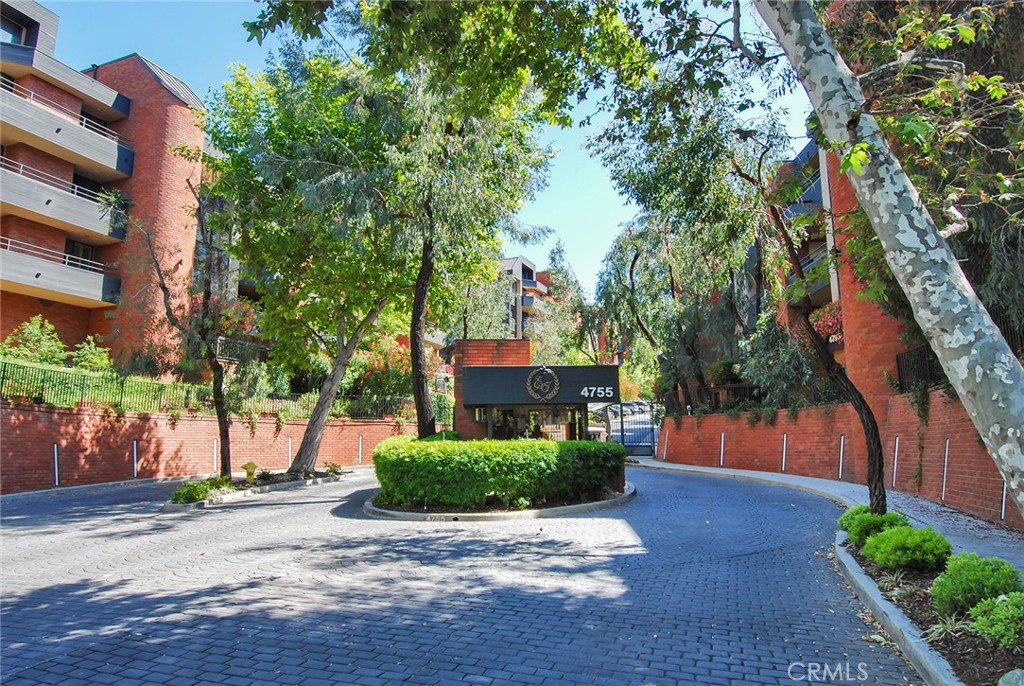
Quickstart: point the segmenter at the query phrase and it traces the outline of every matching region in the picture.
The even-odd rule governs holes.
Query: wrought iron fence
[[[896,355],[898,383],[900,393],[907,393],[919,386],[932,387],[946,383],[947,380],[937,358],[929,345],[925,344],[907,350]]]
[[[722,386],[706,387],[697,387],[696,392],[696,400],[699,406],[703,407],[704,411],[711,413],[723,412],[730,409],[755,405],[760,403],[762,397],[761,388],[752,384],[727,384]]]
[[[134,412],[166,412],[191,410],[203,414],[214,414],[212,389],[209,385],[162,382],[112,374],[97,373],[71,369],[63,370],[36,366],[4,359],[0,364],[0,397],[12,403],[46,405],[72,408],[81,405],[103,407]],[[331,416],[345,416],[354,419],[411,419],[415,417],[415,408],[412,399],[397,397],[358,396],[337,398],[331,409]],[[318,392],[231,400],[233,414],[274,415],[285,417],[309,417],[318,399]],[[434,395],[434,407],[438,422],[451,425],[454,401],[444,395]]]

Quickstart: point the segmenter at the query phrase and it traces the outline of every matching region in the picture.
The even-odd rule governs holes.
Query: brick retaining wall
[[[215,443],[219,433],[215,416],[183,416],[175,422],[168,414],[128,413],[119,418],[110,411],[87,408],[75,409],[14,406],[6,403],[0,404],[0,494],[51,488],[55,486],[54,447],[57,443],[58,471],[60,486],[81,485],[133,479],[133,440],[138,450],[138,478],[203,475],[218,472]],[[241,465],[251,460],[262,469],[286,469],[293,453],[298,450],[306,424],[306,419],[287,419],[279,431],[276,417],[258,419],[252,432],[244,420],[234,419],[230,430],[233,470],[241,472]],[[317,465],[333,462],[343,465],[371,464],[373,447],[389,436],[415,432],[415,424],[409,421],[404,427],[392,420],[333,420],[326,425]]]
[[[751,425],[748,412],[735,417],[720,414],[664,420],[656,457],[675,463],[775,472],[782,472],[783,444],[786,448],[785,473],[839,480],[840,444],[843,449],[842,480],[864,484],[866,475],[866,450],[856,414],[850,405],[842,404],[832,407],[804,408],[794,420],[784,411],[777,412],[773,426],[761,422]],[[886,489],[893,489],[893,469],[895,464],[896,489],[938,502],[987,520],[1024,530],[1024,521],[1009,495],[1003,509],[1003,480],[959,401],[949,401],[942,391],[931,392],[928,424],[922,424],[907,395],[890,397],[886,416],[877,417],[883,438]],[[897,436],[900,443],[898,461],[895,448]],[[945,467],[945,492],[942,484]],[[950,453],[946,459],[947,439]]]

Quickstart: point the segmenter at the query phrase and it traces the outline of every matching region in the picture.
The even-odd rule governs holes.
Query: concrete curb
[[[550,518],[597,511],[608,509],[624,504],[635,497],[637,491],[634,485],[627,482],[623,494],[611,499],[596,502],[534,510],[487,513],[426,513],[402,512],[383,509],[373,505],[372,497],[364,503],[363,512],[371,517],[399,521],[496,521]]]
[[[294,481],[255,487],[240,491],[234,491],[209,498],[203,501],[180,504],[167,501],[161,509],[162,513],[174,513],[213,508],[217,506],[238,502],[256,495],[277,491],[294,489],[337,482],[343,479],[345,474],[340,475]]]
[[[846,538],[846,532],[839,531],[836,536],[834,545],[835,557],[842,575],[854,590],[860,601],[868,608],[890,637],[929,686],[963,686],[944,657],[928,645],[921,637],[921,632],[903,613],[881,593],[874,581],[863,570],[857,562],[842,545]]]
[[[40,497],[54,497],[69,493],[97,491],[119,488],[129,488],[134,486],[149,485],[158,483],[179,482],[183,483],[197,478],[193,476],[175,476],[169,477],[134,479],[70,486],[58,486],[37,490],[24,491],[0,495],[0,503],[10,500],[33,496]]]

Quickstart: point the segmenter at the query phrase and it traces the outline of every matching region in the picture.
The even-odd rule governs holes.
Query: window
[[[69,239],[66,242],[65,254],[72,258],[68,260],[72,264],[81,260],[94,261],[94,247],[90,245]]]
[[[5,16],[0,16],[0,42],[16,44],[21,45],[25,44],[25,40],[26,30],[24,26],[10,18]]]

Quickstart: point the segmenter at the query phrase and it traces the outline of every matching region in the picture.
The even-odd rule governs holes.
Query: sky
[[[241,22],[255,18],[261,6],[250,0],[197,0],[114,2],[92,0],[46,1],[41,2],[60,16],[56,47],[56,59],[80,70],[138,52],[186,82],[204,100],[229,77],[228,65],[240,62],[254,69],[261,68],[277,42],[273,35],[261,45],[249,41]],[[561,150],[550,166],[547,187],[519,214],[522,223],[550,227],[552,235],[542,243],[528,246],[507,245],[507,255],[522,254],[544,270],[550,250],[561,239],[568,259],[586,292],[592,297],[601,263],[616,234],[639,210],[618,193],[600,162],[590,158],[584,146],[588,132],[577,127],[570,129],[546,128],[540,140]],[[804,144],[802,123],[809,109],[802,91],[789,97],[786,104],[793,112],[789,129],[797,151]],[[593,106],[584,103],[583,114],[589,114]]]

